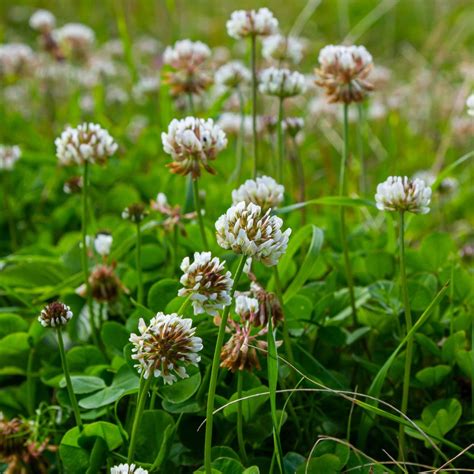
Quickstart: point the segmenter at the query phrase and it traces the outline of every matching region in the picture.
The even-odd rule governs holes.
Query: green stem
[[[283,117],[284,113],[283,102],[283,98],[279,98],[279,107],[277,128],[278,148],[278,155],[277,176],[277,180],[281,185],[283,177],[284,155],[284,148],[283,125]]]
[[[351,265],[349,255],[349,251],[347,239],[347,234],[345,218],[345,207],[341,205],[340,212],[340,224],[341,242],[343,249],[344,260],[346,277],[348,286],[354,327],[357,323],[357,313],[355,301],[354,283]],[[344,104],[343,144],[344,143],[340,170],[339,183],[339,196],[345,196],[345,174],[349,153],[348,114],[348,104]]]
[[[406,274],[405,259],[404,227],[404,211],[400,211],[399,247],[400,255],[400,282],[402,291],[405,313],[406,331],[408,334],[412,327],[412,321],[409,298]],[[409,393],[410,377],[413,353],[413,337],[409,337],[407,341],[405,363],[403,382],[403,390],[402,395],[401,412],[406,415],[407,410]],[[401,424],[399,428],[399,455],[398,459],[402,461],[406,459],[405,444],[405,433],[404,426]]]
[[[203,245],[207,250],[208,246],[203,219],[200,202],[199,195],[198,179],[193,179],[194,204],[198,219],[199,226]]]
[[[127,459],[127,463],[130,464],[133,462],[133,458],[135,450],[138,429],[140,424],[145,405],[146,397],[153,375],[150,373],[147,379],[142,379],[141,382],[139,392],[137,408],[136,409],[133,423],[131,433]]]
[[[27,366],[27,405],[28,413],[31,417],[34,413],[35,405],[35,395],[34,372],[34,360],[35,350],[32,346],[29,352]]]
[[[364,152],[364,140],[365,120],[365,116],[363,107],[361,103],[358,103],[358,124],[357,128],[358,146],[358,151],[360,163],[360,194],[365,197],[367,190],[367,185],[366,166]]]
[[[240,183],[241,172],[242,168],[243,160],[244,145],[245,123],[244,100],[240,86],[237,90],[239,100],[240,114],[240,126],[238,139],[237,144],[236,168],[233,174],[236,182]]]
[[[98,331],[95,322],[92,297],[89,279],[88,254],[87,241],[87,208],[88,196],[89,174],[89,164],[86,160],[84,164],[83,175],[82,209],[82,262],[83,272],[86,289],[86,301],[89,313],[89,317],[93,339],[96,345],[99,345]]]
[[[302,162],[296,137],[293,137],[292,139],[294,154],[294,158],[296,170],[297,178],[298,200],[300,202],[305,202],[306,198],[306,191],[304,169],[303,162]],[[301,207],[301,226],[305,225],[306,221],[306,206]]]
[[[211,466],[212,460],[211,456],[213,425],[213,418],[215,395],[219,370],[220,356],[225,334],[225,330],[230,310],[230,306],[226,306],[223,312],[213,357],[212,368],[207,402],[206,417],[205,448],[205,468],[206,474],[212,474],[212,470]],[[233,297],[239,280],[242,274],[247,258],[244,254],[239,263],[239,265],[234,276],[234,282],[230,294],[231,300]]]
[[[237,405],[237,436],[240,454],[242,460],[244,465],[247,465],[248,460],[245,447],[245,443],[243,435],[243,420],[242,405],[242,401],[239,401]],[[242,397],[243,375],[243,371],[238,369],[237,374],[237,398],[240,400]]]
[[[80,414],[79,408],[72,384],[66,357],[61,329],[60,325],[57,330],[58,343],[62,366],[66,382],[67,389],[69,396],[70,402],[75,416],[76,424],[80,431],[84,430],[83,429],[83,425]]]
[[[7,174],[8,173],[4,171],[3,188],[4,208],[8,226],[10,239],[11,249],[14,252],[17,248],[17,238],[16,227],[15,222],[10,204],[9,195],[10,195],[9,184]]]
[[[191,302],[191,294],[189,294],[186,298],[185,300],[180,307],[177,312],[178,315],[183,315],[186,309],[187,309]]]
[[[174,276],[174,270],[175,272],[177,262],[178,242],[178,234],[179,230],[178,228],[178,224],[175,224],[173,229],[172,248],[173,253],[172,254],[171,267],[172,265],[172,273]]]
[[[190,113],[194,116],[195,112],[194,102],[192,93],[188,93],[188,104]]]
[[[257,84],[256,61],[256,36],[252,34],[251,39],[251,61],[252,83],[251,82],[252,90],[252,120],[253,142],[253,176],[254,180],[257,176],[258,162],[258,153],[257,130]]]
[[[136,265],[138,280],[138,289],[137,300],[139,304],[143,304],[144,295],[143,280],[142,268],[141,261],[141,231],[140,224],[138,221],[136,224],[136,234],[137,238],[136,251]]]

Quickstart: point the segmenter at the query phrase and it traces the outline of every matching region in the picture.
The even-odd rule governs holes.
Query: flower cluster
[[[305,77],[300,73],[295,71],[291,71],[285,68],[278,68],[272,67],[263,70],[260,76],[260,80],[259,89],[262,94],[277,96],[283,98],[291,97],[302,94],[306,91],[306,84]]]
[[[38,320],[43,327],[57,327],[66,325],[73,316],[73,314],[70,307],[59,301],[56,301],[49,304],[42,310]]]
[[[283,185],[278,184],[273,178],[266,176],[258,177],[254,180],[249,179],[237,189],[232,191],[232,198],[234,206],[243,200],[246,204],[253,203],[259,206],[262,210],[264,212],[269,209],[278,207],[283,202],[285,189]]]
[[[324,88],[326,92],[329,102],[341,102],[348,103],[362,101],[365,97],[367,93],[373,89],[372,85],[367,79],[372,67],[372,57],[368,51],[362,46],[337,46],[329,45],[320,50],[319,57],[320,68],[315,70],[317,78],[315,83]]]
[[[82,192],[83,186],[83,177],[81,176],[73,176],[64,181],[63,190],[65,194],[77,194],[81,192]]]
[[[211,252],[195,252],[192,263],[188,257],[184,257],[180,267],[183,272],[180,282],[183,286],[178,292],[178,296],[186,297],[190,296],[194,310],[194,314],[207,313],[211,315],[216,315],[218,311],[231,304],[231,300],[230,293],[233,283],[230,272],[225,270],[224,263],[220,261],[217,257],[212,257]]]
[[[66,56],[71,56],[77,58],[83,59],[87,57],[95,41],[95,32],[89,27],[80,23],[69,23],[53,31],[53,37],[61,47]]]
[[[145,207],[144,203],[134,203],[127,207],[122,211],[121,216],[124,220],[129,220],[135,223],[139,223],[149,214]]]
[[[101,232],[96,235],[94,242],[94,247],[96,252],[100,255],[104,257],[108,256],[110,254],[110,250],[113,242],[113,237],[109,234]]]
[[[262,49],[262,54],[265,59],[272,60],[277,62],[290,61],[295,64],[297,64],[301,62],[303,55],[303,44],[300,39],[293,37],[288,37],[280,34],[276,34],[267,37],[263,40]]]
[[[218,124],[226,134],[231,135],[237,135],[240,133],[242,124],[241,123],[242,118],[240,114],[230,112],[226,112],[221,114],[218,121]],[[244,138],[250,138],[253,132],[252,125],[252,116],[246,114],[243,118],[243,132]],[[256,128],[258,134],[261,134],[263,130],[263,121],[261,116],[257,116]]]
[[[0,45],[0,77],[18,76],[22,76],[30,73],[33,68],[35,61],[35,56],[31,48],[27,45],[20,43],[11,43]]]
[[[472,94],[467,98],[466,102],[467,110],[468,108],[467,112],[469,115],[474,116],[474,94]]]
[[[167,217],[162,224],[165,229],[170,232],[174,230],[176,226],[180,229],[182,235],[186,235],[185,229],[183,221],[188,220],[188,221],[196,218],[196,212],[182,213],[182,208],[178,205],[171,206],[168,202],[168,199],[164,193],[158,193],[156,200],[151,202],[151,208]]]
[[[295,138],[298,134],[304,127],[304,119],[300,117],[286,117],[283,122],[283,128],[291,137]]]
[[[218,69],[215,75],[215,83],[220,86],[226,89],[232,89],[250,83],[251,79],[251,74],[248,68],[245,67],[242,62],[238,61],[232,61],[225,64]]]
[[[406,211],[419,214],[425,214],[429,212],[429,206],[431,198],[431,188],[427,186],[423,180],[419,179],[410,180],[408,177],[391,177],[377,186],[377,192],[375,196],[376,203],[378,210],[393,211]]]
[[[163,132],[161,136],[164,149],[165,152],[171,155],[174,161],[168,165],[172,172],[177,174],[184,175],[191,174],[194,179],[201,175],[201,166],[210,173],[215,174],[215,170],[209,165],[209,161],[214,160],[219,152],[227,146],[227,139],[225,134],[219,126],[211,119],[206,120],[192,117],[187,117],[181,120],[174,119],[169,125],[167,133]]]
[[[180,378],[187,378],[186,368],[187,364],[197,365],[200,360],[198,353],[203,347],[201,338],[195,336],[195,330],[192,326],[192,320],[182,318],[176,314],[165,314],[160,312],[152,318],[148,326],[141,317],[138,326],[140,335],[131,334],[129,341],[133,343],[132,358],[138,362],[135,366],[140,374],[145,378],[152,376],[157,378],[162,377],[165,384],[172,384]]]
[[[233,12],[226,24],[227,31],[230,36],[236,39],[241,39],[250,36],[266,36],[277,33],[278,29],[278,22],[271,11],[267,8],[261,8],[257,10],[238,10]]]
[[[111,467],[110,474],[148,474],[148,471],[140,467],[136,467],[135,464],[127,464],[121,463],[121,464]]]
[[[56,18],[49,10],[40,9],[35,11],[29,20],[29,24],[31,28],[42,33],[48,33],[52,31],[55,26],[56,22]]]
[[[273,266],[277,264],[280,258],[286,251],[291,230],[280,231],[283,223],[279,217],[270,215],[270,209],[264,214],[260,206],[242,201],[228,209],[226,213],[219,218],[215,225],[218,244],[225,249],[231,249],[236,253],[252,257],[268,266]]]
[[[94,267],[89,276],[89,285],[92,298],[96,301],[102,303],[111,302],[115,302],[122,292],[128,293],[128,289],[124,285],[115,273],[115,264],[110,265],[102,264]],[[76,291],[76,293],[83,297],[87,297],[87,288],[85,284],[82,284]]]
[[[21,155],[21,151],[19,146],[10,146],[0,145],[0,171],[3,170],[11,171],[14,167],[15,163],[20,159]]]
[[[108,132],[97,124],[91,123],[84,123],[74,128],[68,126],[55,141],[56,151],[56,155],[62,165],[82,165],[87,161],[91,163],[105,164],[108,158],[115,153],[118,147],[114,140]]]

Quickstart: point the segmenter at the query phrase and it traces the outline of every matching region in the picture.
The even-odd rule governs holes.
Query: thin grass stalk
[[[283,176],[284,158],[284,145],[283,126],[283,122],[284,110],[283,105],[284,99],[280,97],[279,102],[278,116],[277,129],[278,151],[277,178],[277,182],[282,183]]]
[[[83,425],[80,414],[79,408],[72,384],[65,352],[63,339],[62,334],[61,325],[57,329],[57,334],[59,350],[65,379],[68,393],[70,401],[72,407],[76,422],[76,424],[80,431],[84,430],[83,429]]]
[[[131,432],[127,459],[127,463],[130,464],[133,462],[137,438],[137,434],[143,413],[145,405],[146,398],[151,382],[153,376],[151,374],[145,379],[142,377],[139,390],[138,401]]]
[[[252,88],[252,121],[253,143],[253,176],[254,180],[257,176],[258,164],[258,153],[257,130],[257,83],[256,60],[256,36],[252,34],[251,39],[251,64],[252,80],[251,84]]]
[[[226,306],[223,312],[213,357],[212,366],[207,403],[206,416],[205,447],[204,462],[206,474],[212,474],[212,461],[211,454],[212,444],[213,422],[215,395],[220,362],[220,356],[225,334],[225,330],[230,310],[230,306]],[[233,297],[239,280],[242,274],[247,259],[246,255],[242,256],[235,274],[234,277],[234,282],[230,294],[231,300]]]
[[[354,327],[357,323],[357,313],[355,301],[354,284],[352,270],[349,255],[349,251],[347,239],[347,234],[345,216],[345,206],[340,206],[340,224],[341,242],[343,249],[344,260],[346,276],[348,286]],[[348,104],[345,103],[343,107],[344,116],[343,125],[343,153],[341,163],[339,181],[339,197],[345,197],[345,174],[349,153],[348,119]]]
[[[240,455],[244,465],[248,465],[248,460],[245,447],[245,441],[243,435],[243,422],[242,403],[240,400],[237,406],[237,436],[239,448]],[[237,374],[237,397],[239,400],[242,398],[243,378],[243,371],[238,369]]]
[[[86,291],[86,302],[89,314],[89,319],[91,327],[92,336],[95,344],[99,346],[99,340],[98,331],[96,325],[89,277],[88,254],[87,241],[88,204],[89,180],[89,162],[85,160],[83,174],[82,208],[82,263],[84,279]]]
[[[199,191],[198,180],[197,178],[192,180],[193,189],[194,197],[194,207],[197,214],[199,227],[203,244],[206,249],[208,248],[208,244],[206,235],[205,230],[201,208],[199,196]]]
[[[241,178],[241,174],[243,162],[244,147],[245,123],[245,117],[244,100],[242,92],[239,86],[237,90],[239,100],[240,116],[240,126],[238,139],[237,141],[236,166],[235,170],[233,174],[236,182],[239,183]]]
[[[298,201],[301,202],[305,202],[306,198],[306,190],[304,170],[303,162],[302,162],[296,137],[292,137],[293,150],[293,154],[296,171],[297,179]],[[306,220],[306,208],[303,206],[301,209],[301,224],[305,226]]]
[[[404,217],[404,211],[400,211],[399,245],[400,259],[400,282],[402,291],[405,314],[406,332],[408,334],[412,327],[412,319],[409,298],[406,274],[405,257],[404,226],[405,228]],[[407,341],[405,362],[403,382],[403,387],[401,408],[401,412],[406,415],[408,403],[411,368],[412,363],[414,339],[411,335]],[[405,435],[404,425],[400,424],[399,431],[399,454],[398,459],[403,462],[406,456]]]
[[[137,239],[136,248],[136,265],[138,281],[137,298],[138,304],[143,305],[144,295],[143,276],[141,260],[141,250],[142,244],[141,246],[142,241],[141,234],[140,222],[136,222],[136,235]]]

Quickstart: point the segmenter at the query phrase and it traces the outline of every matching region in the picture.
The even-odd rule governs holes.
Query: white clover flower
[[[121,463],[121,464],[111,467],[110,474],[148,474],[148,470],[146,470],[140,467],[136,467],[135,464],[127,464]]]
[[[251,79],[251,73],[249,69],[245,67],[243,63],[239,61],[232,61],[225,64],[219,68],[215,74],[215,81],[216,85],[221,86],[226,89],[231,89],[250,83]]]
[[[56,155],[62,165],[72,165],[76,164],[81,165],[87,161],[91,163],[105,164],[108,158],[114,154],[118,147],[114,140],[106,130],[100,127],[100,125],[92,123],[83,123],[75,128],[67,127],[62,133],[60,137],[55,140],[56,150]]]
[[[147,76],[140,78],[137,84],[134,85],[132,93],[134,97],[138,102],[143,103],[146,97],[158,92],[160,84],[158,76]]]
[[[452,195],[456,193],[459,187],[458,179],[451,177],[447,177],[442,180],[439,184],[438,191],[442,194],[448,195]],[[427,186],[431,187],[435,183],[436,179],[436,175],[429,170],[420,170],[414,174],[412,179],[415,180],[416,179],[424,181]]]
[[[236,135],[240,134],[241,126],[241,115],[235,113],[229,112],[225,112],[220,115],[217,123],[227,135]],[[243,134],[245,138],[251,138],[253,135],[252,120],[252,116],[246,114],[243,118]],[[264,127],[263,120],[261,116],[257,116],[257,133],[262,133]]]
[[[467,110],[468,108],[467,112],[470,116],[474,116],[474,94],[472,94],[467,98],[466,102]]]
[[[49,304],[42,310],[38,320],[43,327],[54,327],[65,326],[68,322],[73,316],[73,314],[70,307],[59,301],[56,301]]]
[[[280,34],[276,34],[264,38],[262,45],[262,56],[267,60],[273,60],[278,62],[283,61],[290,61],[295,64],[297,64],[301,62],[303,55],[303,43],[300,39],[293,37],[288,37]]]
[[[377,186],[377,192],[375,196],[376,203],[378,210],[393,211],[406,211],[419,214],[425,214],[429,212],[429,206],[432,192],[430,187],[426,185],[424,181],[420,179],[411,180],[406,177],[395,177],[391,176],[384,182]]]
[[[42,33],[46,33],[51,31],[55,27],[56,19],[54,15],[49,11],[44,9],[40,9],[35,11],[29,20],[29,24],[31,28]]]
[[[211,57],[211,49],[204,43],[200,41],[194,42],[188,39],[176,41],[173,47],[169,46],[165,49],[163,56],[163,62],[168,65],[176,69],[182,69],[186,70],[193,69],[200,66]]]
[[[283,98],[290,97],[302,94],[306,91],[306,84],[305,77],[298,72],[289,70],[285,68],[280,68],[270,67],[262,71],[260,75],[259,91],[263,94],[277,96]]]
[[[264,214],[260,206],[242,201],[228,209],[226,213],[217,220],[215,225],[217,241],[222,248],[232,250],[238,254],[242,254],[260,261],[269,267],[277,264],[280,258],[286,251],[291,229],[280,232],[283,222],[279,217],[270,215],[270,209]]]
[[[357,46],[329,45],[320,50],[319,57],[320,68],[316,70],[317,79],[315,83],[324,88],[330,102],[342,102],[347,103],[360,101],[364,99],[367,93],[373,89],[372,84],[366,81],[373,66],[372,57],[364,46]]]
[[[0,77],[2,76],[23,75],[29,73],[33,68],[35,61],[35,55],[32,49],[28,45],[20,43],[10,43],[6,44],[0,45]]]
[[[283,122],[283,130],[285,130],[291,137],[295,137],[301,132],[304,127],[305,122],[303,118],[301,117],[286,117]]]
[[[184,257],[180,267],[183,272],[180,282],[183,286],[178,292],[178,296],[186,297],[190,295],[194,310],[194,314],[207,313],[213,316],[217,315],[218,311],[231,304],[231,300],[230,293],[233,283],[230,272],[225,270],[224,262],[222,262],[216,257],[212,257],[211,252],[195,252],[192,263],[188,257]]]
[[[273,178],[267,176],[257,177],[255,180],[249,179],[237,189],[232,191],[232,196],[233,206],[244,200],[245,204],[252,203],[261,207],[263,213],[269,209],[278,207],[283,202],[285,189],[283,185],[278,184]]]
[[[12,146],[0,145],[0,171],[2,170],[11,171],[14,167],[16,162],[20,159],[21,155],[21,151],[20,147],[16,145]]]
[[[55,40],[65,48],[67,53],[79,56],[84,56],[90,51],[95,41],[95,34],[93,30],[86,25],[79,23],[69,23],[53,31],[53,36]]]
[[[235,302],[235,312],[243,319],[251,319],[252,315],[255,315],[259,310],[259,305],[260,307],[259,301],[255,298],[249,297],[245,295],[237,295]]]
[[[194,336],[195,332],[191,319],[184,319],[175,313],[167,314],[160,312],[152,318],[148,326],[141,317],[138,326],[140,334],[131,334],[129,339],[133,345],[131,358],[139,362],[134,366],[146,380],[150,375],[156,378],[162,377],[165,384],[172,384],[180,378],[187,378],[186,366],[190,364],[197,366],[200,359],[198,353],[203,347],[201,338]]]
[[[94,246],[95,250],[99,255],[103,256],[107,256],[110,254],[110,250],[113,242],[113,238],[112,235],[104,233],[100,233],[96,235],[94,242]]]
[[[278,20],[274,17],[272,12],[267,8],[261,8],[257,10],[238,10],[233,12],[226,24],[227,32],[232,38],[241,39],[250,36],[266,36],[277,33],[278,29]]]
[[[214,169],[209,165],[209,161],[213,160],[217,157],[217,153],[227,146],[227,139],[225,134],[221,128],[211,119],[206,120],[192,117],[187,117],[181,120],[174,119],[169,125],[167,133],[163,132],[161,136],[164,150],[166,153],[171,155],[174,161],[168,165],[172,172],[177,174],[184,175],[191,174],[193,178],[199,177],[201,173],[201,166],[209,172],[215,174]]]

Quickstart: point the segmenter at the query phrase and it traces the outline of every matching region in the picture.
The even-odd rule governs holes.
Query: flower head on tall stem
[[[473,116],[474,116],[474,94],[472,94],[467,98],[466,102],[467,110],[468,115]]]
[[[113,242],[113,237],[109,234],[104,232],[100,232],[95,236],[94,243],[94,248],[97,253],[102,257],[106,257],[110,254],[110,250]]]
[[[8,43],[6,44],[0,45],[0,77],[21,77],[28,76],[33,71],[36,64],[36,58],[34,52],[28,45],[20,43]]]
[[[241,61],[232,61],[223,65],[216,71],[215,78],[215,84],[225,89],[230,90],[250,84],[251,78],[251,72]]]
[[[262,71],[260,75],[260,82],[259,89],[262,94],[276,96],[282,98],[294,97],[294,96],[303,94],[306,90],[306,81],[304,76],[298,72],[283,68],[270,67]]]
[[[57,42],[66,56],[75,58],[76,59],[84,60],[88,58],[91,52],[95,39],[95,32],[89,27],[81,23],[69,23],[53,31],[53,37]]]
[[[431,188],[425,184],[424,180],[418,179],[412,180],[406,177],[397,177],[391,176],[384,182],[377,186],[377,192],[375,196],[376,203],[378,210],[410,212],[418,214],[425,214],[429,212],[429,206],[431,198]]]
[[[72,176],[72,177],[65,180],[63,186],[63,190],[65,194],[78,194],[82,192],[83,186],[83,177],[81,176]]]
[[[21,156],[21,151],[20,147],[16,145],[12,146],[0,145],[0,171],[4,170],[9,171],[13,170],[14,166]]]
[[[135,203],[130,205],[123,210],[121,215],[124,220],[129,220],[134,223],[139,223],[143,221],[148,214],[145,205],[142,203]]]
[[[261,8],[257,10],[238,10],[233,12],[226,24],[228,35],[236,39],[241,39],[250,36],[266,36],[277,33],[278,29],[278,21],[273,14],[268,8]]]
[[[183,213],[180,205],[173,206],[169,204],[167,197],[164,193],[158,193],[156,200],[151,202],[151,209],[158,212],[166,217],[162,225],[167,231],[172,232],[177,226],[184,237],[186,233],[184,225],[184,221],[189,221],[196,218],[196,212]]]
[[[59,301],[56,301],[49,304],[42,310],[38,320],[43,327],[51,327],[56,328],[61,326],[65,326],[73,316],[73,314],[70,307]]]
[[[367,79],[372,67],[372,57],[364,46],[358,46],[328,45],[321,50],[319,54],[319,60],[320,66],[315,72],[317,77],[316,84],[324,88],[329,102],[342,102],[348,104],[352,102],[358,102],[363,100],[369,91],[373,89],[372,85]]]
[[[171,155],[174,161],[168,165],[172,172],[177,174],[184,175],[191,174],[194,180],[201,175],[201,167],[210,173],[215,174],[215,170],[210,166],[209,162],[216,159],[218,153],[227,146],[227,139],[225,134],[219,126],[211,119],[206,120],[192,117],[187,117],[181,120],[174,119],[169,125],[167,133],[163,132],[161,136],[164,150],[166,153]]]
[[[232,200],[234,205],[238,204],[239,202],[244,201],[246,204],[253,203],[261,207],[263,213],[269,209],[276,208],[283,202],[285,189],[283,185],[278,184],[273,178],[266,176],[258,177],[254,180],[249,179],[237,189],[232,191]]]
[[[86,162],[94,164],[105,164],[110,156],[112,156],[117,150],[118,146],[107,130],[103,129],[100,125],[92,123],[84,123],[74,128],[68,126],[55,141],[56,149],[56,155],[62,165],[82,165]]]
[[[279,34],[275,34],[264,38],[262,46],[262,55],[266,60],[280,63],[281,62],[291,62],[295,64],[300,63],[303,57],[303,43],[299,38],[286,36]]]
[[[148,470],[138,467],[134,464],[129,464],[121,463],[121,464],[111,467],[110,474],[148,474]]]
[[[157,378],[161,377],[165,384],[172,384],[179,379],[187,378],[186,366],[190,364],[197,366],[200,359],[199,353],[203,347],[201,338],[195,336],[195,328],[192,328],[192,319],[184,319],[174,313],[166,314],[159,312],[153,317],[148,326],[141,317],[138,326],[140,335],[131,334],[130,341],[133,345],[131,358],[137,361],[136,367],[138,371],[146,380],[151,376]]]
[[[56,19],[54,15],[49,11],[44,9],[40,9],[35,11],[32,15],[29,20],[29,24],[32,29],[37,31],[41,33],[47,33],[51,32],[54,28],[56,23]]]
[[[180,269],[184,272],[179,282],[184,286],[178,292],[178,296],[190,297],[194,310],[194,314],[206,313],[215,316],[218,311],[231,304],[230,291],[232,287],[233,283],[230,272],[225,270],[224,263],[220,261],[217,257],[212,257],[211,252],[195,252],[193,261],[188,257],[183,258]]]
[[[279,217],[270,215],[270,210],[263,212],[260,206],[242,201],[228,209],[228,211],[217,220],[215,225],[218,244],[225,249],[232,249],[235,253],[244,255],[260,261],[269,267],[277,264],[280,258],[286,251],[291,229],[281,230],[283,222]]]

